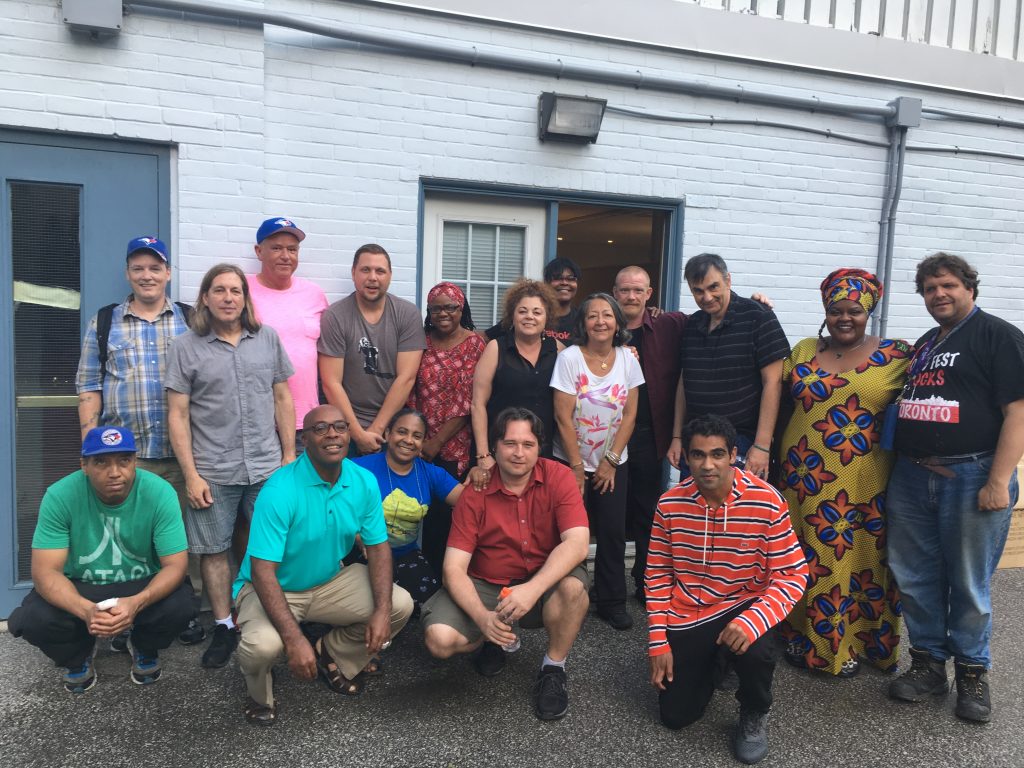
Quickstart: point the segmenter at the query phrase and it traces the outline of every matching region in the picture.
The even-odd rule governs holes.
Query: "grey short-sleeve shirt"
[[[371,423],[379,411],[396,376],[397,353],[425,349],[426,345],[422,319],[416,306],[410,302],[387,294],[385,308],[380,320],[375,324],[368,323],[361,313],[354,293],[330,305],[321,315],[321,334],[318,344],[318,352],[327,356],[344,359],[343,386],[359,422],[364,428]]]
[[[197,471],[208,482],[226,485],[247,485],[263,481],[280,465],[282,454],[275,421],[273,385],[287,380],[295,372],[275,330],[264,324],[255,334],[244,330],[237,347],[217,337],[213,332],[201,337],[192,330],[175,338],[169,350],[165,383],[167,389],[188,395],[193,455]]]

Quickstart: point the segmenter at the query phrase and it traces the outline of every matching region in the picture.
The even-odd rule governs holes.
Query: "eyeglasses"
[[[554,276],[551,280],[551,282],[569,282],[574,283],[578,282],[578,278],[576,276],[569,274],[565,275]]]
[[[456,304],[447,304],[445,305],[432,305],[428,306],[428,313],[432,315],[438,315],[444,313],[453,314],[461,310],[460,306]]]
[[[347,422],[342,420],[331,422],[317,422],[303,431],[311,431],[316,435],[320,436],[324,435],[332,428],[339,434],[343,434],[348,432],[349,426]]]

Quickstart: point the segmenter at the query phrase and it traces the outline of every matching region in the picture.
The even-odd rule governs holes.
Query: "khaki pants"
[[[323,637],[327,650],[344,676],[351,679],[362,671],[371,658],[365,646],[365,628],[374,608],[368,568],[360,563],[343,567],[340,573],[327,583],[306,591],[283,593],[296,621],[310,621],[328,624],[335,627]],[[284,645],[277,631],[267,616],[251,583],[245,583],[236,599],[241,638],[238,650],[239,663],[250,696],[260,705],[274,706],[271,672],[273,665],[282,657]],[[408,592],[397,586],[392,588],[391,634],[393,638],[404,626],[412,613],[413,601]]]

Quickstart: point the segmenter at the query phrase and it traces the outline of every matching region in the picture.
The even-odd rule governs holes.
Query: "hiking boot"
[[[133,683],[140,685],[149,685],[157,682],[161,674],[161,667],[157,651],[148,651],[141,650],[135,646],[130,636],[127,641],[127,649],[132,658],[132,664],[130,672],[130,677]]]
[[[991,706],[990,691],[986,668],[982,665],[955,662],[955,672],[957,695],[955,714],[962,719],[984,723],[990,722],[991,717]]]
[[[767,725],[767,713],[759,713],[741,709],[738,723],[731,740],[732,751],[737,760],[746,764],[756,764],[766,757],[768,750]]]
[[[506,661],[506,652],[498,645],[489,641],[485,641],[474,658],[474,665],[479,674],[486,677],[492,677],[498,675],[504,668]]]
[[[932,658],[928,652],[911,648],[912,667],[889,684],[888,694],[890,698],[911,702],[920,702],[930,695],[945,695],[948,691],[948,683],[945,666],[945,662]]]
[[[542,720],[556,720],[562,718],[567,713],[568,707],[567,678],[564,668],[552,665],[544,665],[539,673],[534,688],[533,693],[536,716]]]
[[[92,688],[98,679],[93,664],[93,654],[91,653],[83,662],[81,666],[66,668],[62,678],[63,686],[67,692],[75,694],[81,694]]]
[[[178,641],[183,645],[189,646],[201,643],[206,637],[206,631],[197,618],[192,618],[187,627],[178,637]]]
[[[222,624],[215,624],[212,640],[202,657],[201,663],[204,668],[219,668],[226,665],[239,642],[240,633],[237,627],[229,628]]]
[[[130,628],[110,639],[110,650],[116,653],[124,653],[128,652],[128,641],[130,634]]]

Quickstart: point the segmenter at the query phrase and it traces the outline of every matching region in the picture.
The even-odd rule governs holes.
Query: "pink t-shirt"
[[[249,275],[248,280],[250,291],[259,321],[271,327],[276,331],[294,367],[295,374],[287,380],[294,401],[296,417],[296,429],[300,428],[306,414],[318,405],[317,344],[320,334],[320,315],[328,305],[325,294],[321,288],[312,282],[293,276],[291,288],[284,290],[274,290],[263,285],[256,275]]]

